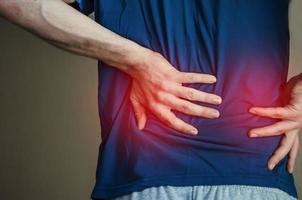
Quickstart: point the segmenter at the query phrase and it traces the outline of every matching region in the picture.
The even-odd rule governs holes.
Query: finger
[[[185,100],[179,98],[173,95],[167,93],[159,92],[157,96],[157,99],[166,105],[170,107],[174,110],[176,110],[184,113],[190,115],[203,117],[210,118],[215,118],[219,117],[219,113],[218,110],[211,108],[209,108],[195,104]]]
[[[174,113],[166,107],[162,105],[158,104],[154,105],[152,105],[151,108],[155,115],[163,122],[168,126],[177,130],[185,133],[190,134],[196,135],[198,132],[198,130],[194,127],[180,119],[176,117]]]
[[[252,137],[264,137],[271,136],[280,135],[288,131],[290,131],[299,127],[299,125],[297,122],[293,121],[280,121],[271,125],[259,128],[255,128],[250,130],[249,132],[249,136]]]
[[[181,83],[215,83],[216,81],[216,77],[212,75],[208,74],[195,73],[191,72],[178,72],[175,78],[177,79],[175,80]]]
[[[288,163],[287,167],[289,172],[292,173],[293,173],[294,168],[295,164],[295,163],[299,149],[299,139],[297,136],[296,138],[293,145],[292,149],[290,150]]]
[[[296,112],[289,108],[285,107],[271,107],[267,108],[257,107],[253,107],[249,109],[249,113],[250,112],[253,114],[259,115],[260,116],[274,118],[278,118],[282,119],[295,117]]]
[[[146,111],[144,107],[139,102],[135,97],[132,97],[131,99],[130,97],[131,101],[135,115],[137,124],[139,129],[142,130],[144,129],[146,122],[147,118],[146,115]]]
[[[180,85],[170,84],[165,88],[167,88],[167,92],[169,92],[174,95],[179,97],[193,101],[197,101],[214,104],[219,104],[222,102],[222,98],[220,96],[213,94],[208,93],[192,88],[182,86]]]
[[[274,153],[272,157],[269,159],[268,164],[268,168],[271,170],[288,154],[291,148],[292,147],[295,140],[296,135],[291,132],[286,133],[288,134],[284,134],[284,136],[282,137],[280,145]]]

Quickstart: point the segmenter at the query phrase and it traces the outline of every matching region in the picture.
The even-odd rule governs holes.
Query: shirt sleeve
[[[78,4],[77,8],[80,12],[86,15],[88,15],[92,13],[93,11],[94,13],[94,0],[76,0],[77,6]]]

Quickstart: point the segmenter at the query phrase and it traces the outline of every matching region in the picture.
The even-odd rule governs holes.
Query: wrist
[[[123,59],[122,58],[123,61],[120,66],[119,69],[128,74],[131,76],[133,76],[138,72],[145,70],[146,63],[146,59],[149,58],[152,53],[154,53],[153,51],[140,45],[136,43],[131,41],[125,49]]]
[[[113,43],[107,43],[105,47],[100,48],[98,52],[98,59],[105,63],[122,71],[128,74],[132,72],[130,71],[137,70],[141,65],[142,61],[144,52],[148,50],[147,49],[134,42],[130,40],[129,40],[121,39],[123,40],[118,40]]]

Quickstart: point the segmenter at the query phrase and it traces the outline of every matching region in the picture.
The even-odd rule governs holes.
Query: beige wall
[[[19,28],[0,19],[0,101],[0,200],[7,200],[88,200],[94,179],[98,146],[100,142],[100,130],[97,109],[97,72],[96,61],[67,53],[53,47]]]
[[[292,0],[290,8],[290,23],[291,43],[290,62],[289,73],[288,78],[292,77],[292,76],[302,72],[302,11],[302,0]],[[300,132],[300,142],[301,146],[300,148],[295,170],[294,175],[295,173],[296,184],[299,196],[299,198],[302,198],[302,167],[301,169],[302,163],[302,132]]]
[[[0,19],[0,97],[0,199],[7,200],[14,200],[18,199],[27,200],[64,200],[68,199],[79,200],[89,199],[90,192],[94,183],[94,178],[98,146],[100,142],[100,130],[97,109],[97,72],[96,61],[70,54],[55,48],[19,28]],[[293,0],[291,19],[292,49],[291,54],[290,77],[302,71],[302,0]],[[295,173],[297,187],[302,196],[302,171],[300,167],[302,163],[302,153],[300,153]]]

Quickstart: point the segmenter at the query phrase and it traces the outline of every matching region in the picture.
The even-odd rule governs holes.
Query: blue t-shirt
[[[249,114],[248,109],[253,106],[275,107],[285,105],[282,93],[287,80],[289,53],[288,0],[129,0],[78,0],[82,12],[87,14],[95,10],[95,21],[114,32],[139,44],[160,53],[179,71],[213,74],[218,78],[216,84],[186,84],[186,86],[221,96],[223,100],[222,104],[215,105],[198,102],[198,104],[218,109],[221,115],[216,120],[187,115],[173,110],[178,117],[196,127],[200,133],[196,136],[185,134],[168,127],[156,118],[152,113],[148,113],[148,120],[145,128],[142,132],[137,128],[135,116],[129,98],[131,83],[131,77],[115,68],[101,62],[98,63],[99,76],[98,98],[102,141],[100,145],[95,187],[91,195],[93,199],[116,197],[153,186],[171,185],[175,186],[236,184],[261,186],[278,188],[297,198],[293,176],[286,169],[288,156],[284,159],[271,171],[267,168],[268,159],[279,145],[282,136],[251,139],[247,134],[251,128],[261,127],[275,123],[279,120]]]

